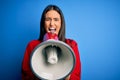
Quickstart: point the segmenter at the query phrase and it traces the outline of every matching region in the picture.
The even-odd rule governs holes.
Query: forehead
[[[56,17],[60,18],[60,14],[56,11],[55,10],[51,10],[47,12],[45,16],[48,17]]]

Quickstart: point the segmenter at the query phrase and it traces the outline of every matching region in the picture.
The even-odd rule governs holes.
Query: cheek
[[[61,24],[58,25],[58,30],[62,29],[61,28]]]
[[[62,27],[58,27],[57,29],[57,33],[59,33],[61,28]]]
[[[48,23],[45,22],[45,29],[47,30],[49,26]]]
[[[61,27],[61,22],[57,22],[56,24],[59,30]]]
[[[60,31],[60,28],[62,27],[58,27],[58,31]]]
[[[48,25],[48,23],[47,22],[44,23],[45,25],[46,28]]]

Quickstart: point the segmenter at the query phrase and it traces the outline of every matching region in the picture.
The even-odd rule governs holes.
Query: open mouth
[[[54,33],[56,33],[56,28],[49,28],[49,32]]]

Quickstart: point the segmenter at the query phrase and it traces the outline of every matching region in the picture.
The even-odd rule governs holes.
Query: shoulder
[[[28,46],[33,47],[35,47],[43,41],[35,40],[33,40],[29,42],[28,45]]]
[[[71,39],[66,39],[65,41],[69,46],[73,47],[77,46],[77,42],[75,40]]]
[[[77,42],[75,40],[71,39],[66,39],[65,41],[66,43],[70,43],[77,44]]]
[[[37,44],[42,42],[38,40],[32,40],[27,44]]]

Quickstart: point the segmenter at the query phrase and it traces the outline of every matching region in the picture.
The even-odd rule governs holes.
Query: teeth
[[[50,30],[54,30],[53,29],[55,30],[55,28],[50,28]]]

